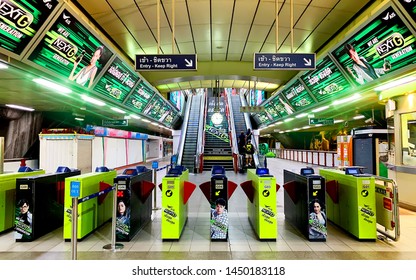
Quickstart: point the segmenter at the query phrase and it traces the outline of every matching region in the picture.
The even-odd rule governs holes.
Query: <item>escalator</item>
[[[223,97],[218,98],[218,107],[220,112],[224,117],[221,123],[216,125],[213,124],[211,118],[214,113],[216,102],[217,97],[209,97],[208,102],[207,115],[205,129],[204,161],[203,170],[207,171],[212,169],[212,166],[216,165],[223,166],[227,172],[229,170],[234,170],[233,165],[233,159],[228,130],[228,121],[226,117],[225,110],[225,103]]]
[[[182,165],[186,167],[190,172],[194,173],[197,168],[196,163],[196,157],[198,154],[197,148],[198,144],[199,130],[200,117],[202,113],[201,106],[204,99],[204,96],[200,94],[194,95],[190,98],[190,108],[187,125],[186,129],[185,136],[182,141],[184,141],[180,163]]]

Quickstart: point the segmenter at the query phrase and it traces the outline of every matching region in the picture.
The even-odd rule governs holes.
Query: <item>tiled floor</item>
[[[283,211],[283,187],[277,192],[278,226],[278,238],[274,241],[259,241],[256,236],[248,221],[246,207],[246,194],[238,187],[229,201],[229,209],[230,225],[228,242],[211,242],[209,235],[209,204],[198,186],[189,200],[189,218],[182,235],[179,241],[162,241],[160,237],[160,210],[154,211],[153,220],[130,241],[122,243],[125,248],[115,251],[104,250],[103,246],[111,244],[111,223],[107,223],[82,241],[78,242],[77,259],[100,260],[130,260],[139,259],[184,260],[207,260],[211,259],[238,260],[270,260],[274,259],[289,260],[340,260],[358,260],[362,259],[373,260],[416,260],[416,213],[404,209],[400,210],[401,235],[398,241],[387,240],[365,241],[358,241],[333,224],[329,223],[328,228],[328,237],[326,242],[310,242],[296,229],[289,224],[285,219]],[[71,260],[71,242],[63,241],[62,227],[32,242],[23,243],[15,242],[13,232],[0,233],[0,259],[6,259],[17,260],[22,259]],[[278,184],[282,185],[284,168],[297,173],[304,164],[278,159],[268,159],[268,166],[271,174],[275,176]],[[211,173],[206,171],[201,174],[190,174],[190,181],[197,185],[210,180]],[[247,180],[245,175],[227,172],[227,179],[238,184]],[[158,172],[158,184],[166,173],[166,169]],[[157,206],[160,206],[160,191],[157,187]],[[164,166],[165,162],[160,162],[158,166]],[[316,174],[319,167],[314,166]]]

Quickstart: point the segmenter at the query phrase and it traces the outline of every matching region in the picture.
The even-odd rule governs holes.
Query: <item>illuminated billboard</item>
[[[135,112],[142,113],[155,93],[152,89],[145,84],[143,80],[142,80],[131,95],[129,96],[125,102],[125,105],[133,109]]]
[[[109,49],[105,46],[65,8],[30,55],[28,59],[32,62],[52,73],[76,82],[78,84],[90,88],[94,85],[95,79],[102,70],[113,54]]]
[[[299,80],[295,80],[291,85],[287,86],[282,90],[281,95],[287,100],[289,104],[295,111],[299,111],[310,107],[317,103],[316,102],[308,92],[304,86]]]
[[[57,0],[44,1],[40,0],[2,0],[0,3],[0,47],[12,53],[20,55],[28,44],[55,9],[58,4]]]
[[[95,91],[111,99],[122,103],[130,92],[136,84],[139,78],[137,74],[133,72],[131,68],[123,62],[120,58],[116,57],[94,87],[94,91]]]
[[[415,64],[416,60],[416,50],[415,37],[396,12],[392,7],[388,7],[352,36],[332,52],[332,54],[356,85],[362,85],[372,81],[384,75],[392,73],[406,66]]]
[[[315,99],[319,102],[330,99],[338,97],[352,88],[351,84],[349,83],[338,68],[328,56],[318,62],[315,70],[308,71],[301,76],[301,79],[312,94]]]
[[[176,113],[173,106],[169,105],[169,104],[163,97],[158,94],[155,94],[154,96],[142,114],[143,114],[153,119],[166,124],[170,124],[173,120],[173,118]]]

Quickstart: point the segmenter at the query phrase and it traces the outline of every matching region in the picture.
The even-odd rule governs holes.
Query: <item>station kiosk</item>
[[[284,169],[284,186],[284,208],[285,220],[287,220],[301,232],[310,241],[326,241],[327,235],[327,221],[326,204],[325,179],[321,176],[314,174],[314,169],[307,167],[309,168],[302,168],[299,174]]]
[[[375,178],[370,174],[362,174],[359,167],[345,167],[345,170],[335,169],[320,169],[319,174],[326,179],[326,201],[327,217],[330,221],[339,226],[360,240],[377,240],[376,215],[376,205]]]
[[[210,204],[210,237],[212,241],[227,241],[228,239],[229,222],[228,211],[228,201],[237,187],[237,184],[227,179],[225,169],[223,166],[213,166],[211,170],[211,180],[200,185],[200,188]]]
[[[162,240],[179,240],[188,217],[188,201],[196,187],[193,183],[189,182],[189,170],[182,166],[178,165],[170,169],[167,174],[162,180],[162,182],[159,186],[162,192],[162,213],[161,236]]]
[[[17,242],[32,241],[58,228],[63,226],[64,202],[65,179],[72,176],[81,175],[80,169],[72,169],[62,166],[57,168],[55,173],[35,175],[16,179],[16,194],[15,207],[16,211],[15,222],[15,239]]]
[[[112,196],[113,182],[117,175],[117,170],[110,170],[105,167],[97,167],[95,172],[88,173],[77,176],[70,177],[65,179],[64,219],[64,224],[63,233],[65,241],[70,241],[72,237],[72,209],[71,184],[77,185],[79,192],[77,229],[77,240],[82,241],[86,236],[90,234],[106,222],[112,219],[113,211],[113,201]]]
[[[37,175],[40,174],[45,174],[45,170],[33,170],[29,167],[25,166],[19,168],[18,172],[15,172],[0,174],[0,233],[8,230],[13,228],[15,223],[16,201],[16,179],[18,178]]]
[[[276,182],[276,178],[270,174],[268,168],[258,168],[256,170],[252,169],[247,170],[247,178],[248,180],[240,184],[247,196],[247,207],[248,217],[251,225],[260,240],[276,240],[278,231],[277,226],[277,199],[276,194],[280,187]]]
[[[117,194],[116,241],[130,241],[147,223],[151,221],[152,207],[151,194],[155,186],[152,180],[152,170],[148,169],[144,166],[138,166],[134,168],[125,169],[122,174],[117,176],[114,180],[116,186]]]

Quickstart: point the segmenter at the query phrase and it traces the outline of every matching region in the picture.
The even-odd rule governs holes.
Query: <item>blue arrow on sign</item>
[[[136,55],[135,66],[135,71],[171,71],[178,70],[182,71],[187,70],[197,70],[197,59],[196,54],[158,54],[156,55]]]
[[[254,70],[308,70],[316,68],[316,53],[254,53]]]

